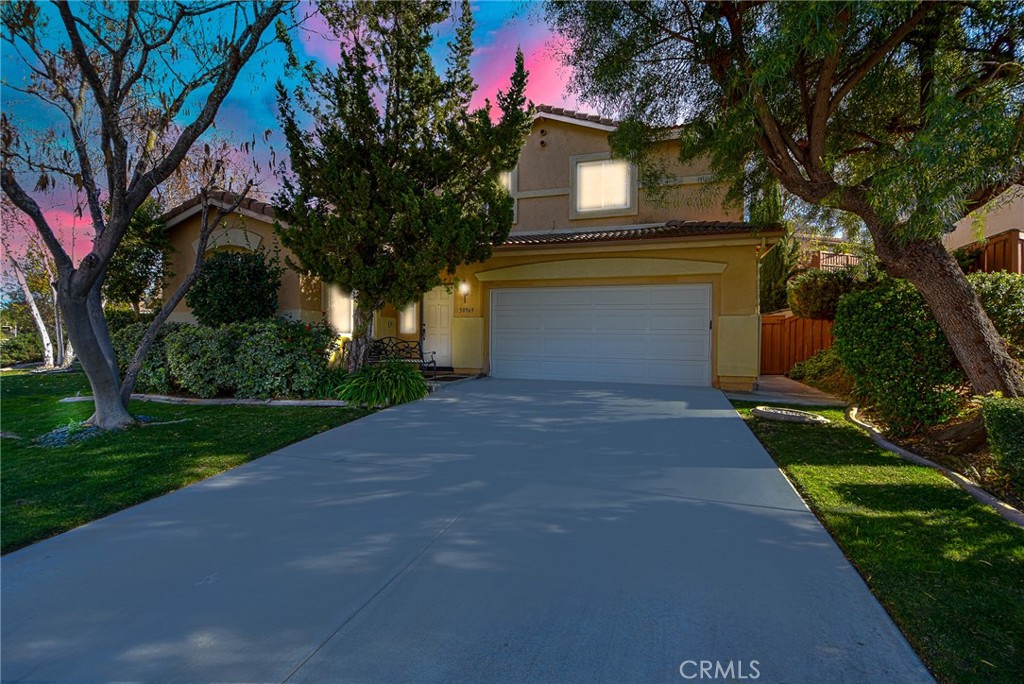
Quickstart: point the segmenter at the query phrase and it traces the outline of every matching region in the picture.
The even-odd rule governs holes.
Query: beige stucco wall
[[[1016,186],[994,200],[980,210],[957,222],[955,230],[944,237],[944,245],[951,250],[967,245],[984,237],[989,237],[1011,229],[1024,229],[1024,187]]]
[[[316,321],[323,319],[323,307],[320,282],[315,279],[301,276],[287,267],[286,258],[292,253],[281,246],[270,222],[237,213],[222,220],[222,225],[212,234],[207,246],[207,254],[216,249],[252,249],[263,248],[268,254],[280,248],[281,265],[285,268],[279,292],[278,315],[301,320]],[[197,214],[170,226],[168,230],[174,251],[171,268],[174,275],[164,283],[165,298],[175,291],[183,279],[193,268],[196,254],[195,250],[199,235],[201,217]],[[183,298],[172,313],[169,321],[196,322]]]
[[[592,228],[657,223],[673,220],[742,220],[742,208],[722,208],[723,189],[696,182],[706,171],[706,165],[681,166],[677,161],[678,143],[665,142],[661,147],[667,175],[686,182],[670,185],[662,203],[650,201],[643,187],[639,187],[637,209],[620,216],[571,218],[570,205],[572,198],[570,192],[573,156],[610,152],[606,131],[538,117],[520,155],[513,195],[517,198],[517,219],[512,229],[513,233],[532,233],[555,230],[584,230]]]

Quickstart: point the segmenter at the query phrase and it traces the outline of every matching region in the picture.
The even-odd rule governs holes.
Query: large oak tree
[[[582,97],[625,119],[612,142],[617,152],[644,165],[652,142],[680,123],[682,161],[706,157],[719,177],[731,183],[731,199],[739,201],[752,183],[774,176],[789,192],[810,203],[851,212],[865,222],[881,265],[892,275],[910,280],[922,293],[976,391],[1024,396],[1024,378],[952,256],[942,247],[941,236],[951,225],[1023,180],[1022,141],[1024,134],[1024,9],[1020,2],[669,2],[592,2],[548,1],[547,17],[565,39],[563,57],[574,70],[573,85]]]

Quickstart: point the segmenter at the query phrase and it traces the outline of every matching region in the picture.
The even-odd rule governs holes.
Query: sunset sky
[[[527,69],[530,73],[527,96],[535,103],[572,107],[577,103],[564,92],[568,74],[554,55],[554,38],[541,19],[539,5],[529,2],[476,0],[472,5],[476,26],[474,34],[475,53],[471,68],[479,87],[473,106],[481,106],[485,98],[493,99],[499,89],[507,88],[517,46],[523,50]],[[273,46],[246,66],[231,94],[223,104],[216,120],[216,134],[239,143],[255,137],[262,142],[257,156],[265,161],[272,147],[279,156],[286,153],[284,139],[277,122],[274,85],[283,75],[284,50],[278,46]],[[75,201],[72,193],[67,189],[44,195],[35,194],[69,250],[74,237],[76,261],[87,253],[91,229],[88,219],[76,218],[74,214]],[[328,65],[338,62],[339,45],[315,9],[315,3],[303,3],[298,12],[311,15],[295,33],[297,47],[302,55]],[[4,109],[15,122],[60,121],[40,104],[24,98],[4,87]],[[25,67],[5,56],[3,63],[3,82],[16,83],[25,77]],[[260,176],[260,193],[270,196],[278,184],[264,162]],[[439,38],[434,51],[435,60],[443,65],[446,38],[453,28],[450,24],[439,27]],[[265,131],[271,132],[266,142],[262,143]],[[3,45],[5,55],[9,55],[9,45]]]

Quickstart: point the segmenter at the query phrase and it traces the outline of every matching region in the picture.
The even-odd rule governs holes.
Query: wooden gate
[[[798,318],[789,311],[762,315],[761,338],[761,375],[784,374],[796,363],[807,359],[818,351],[831,347],[833,339],[831,334],[832,322],[827,320]]]

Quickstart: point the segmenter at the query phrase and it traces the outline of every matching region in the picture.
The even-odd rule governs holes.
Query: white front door
[[[426,293],[423,299],[423,308],[424,332],[423,345],[424,355],[429,359],[430,352],[434,352],[434,357],[439,367],[450,367],[452,362],[451,353],[451,328],[453,313],[453,293],[448,291],[445,287],[438,287]]]

